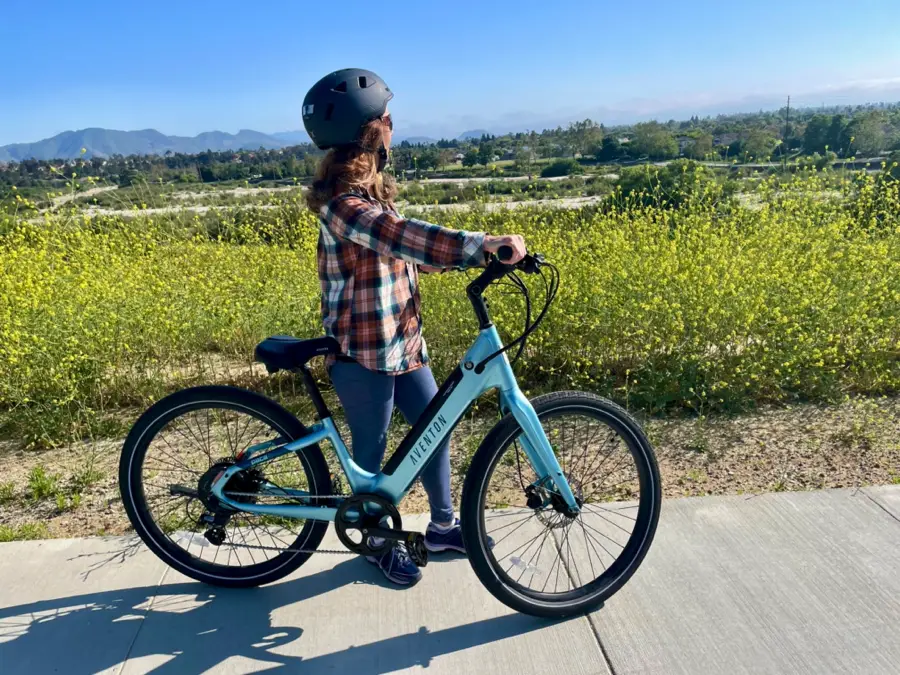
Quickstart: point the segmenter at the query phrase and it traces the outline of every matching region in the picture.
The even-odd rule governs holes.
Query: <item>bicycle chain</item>
[[[295,549],[291,548],[285,549],[260,545],[242,544],[236,544],[232,543],[231,546],[235,548],[243,548],[259,550],[266,550],[277,551],[281,553],[308,553],[312,554],[317,553],[341,555],[358,555],[350,550],[320,549]]]
[[[355,552],[344,549],[340,550],[332,549],[292,549],[294,548],[283,549],[278,547],[247,544],[240,544],[231,542],[230,545],[235,548],[244,548],[258,550],[267,550],[276,551],[282,553],[308,553],[312,554],[317,553],[339,555],[357,555]],[[302,503],[304,501],[331,499],[339,498],[344,499],[351,495],[341,494],[334,494],[332,495],[317,495],[300,498],[285,496],[286,499]],[[259,497],[259,493],[255,493],[235,492],[229,491],[225,493],[228,497],[237,496]]]

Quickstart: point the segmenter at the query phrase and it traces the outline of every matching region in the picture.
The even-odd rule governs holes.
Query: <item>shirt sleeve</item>
[[[463,268],[483,266],[486,260],[483,249],[485,233],[454,230],[412,218],[403,218],[382,209],[363,198],[353,195],[341,195],[324,207],[322,215],[327,227],[334,235],[375,251],[382,255],[400,258],[413,263],[442,268]]]

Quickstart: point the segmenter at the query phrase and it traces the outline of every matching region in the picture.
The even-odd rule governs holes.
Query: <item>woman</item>
[[[487,254],[509,245],[514,253],[509,262],[519,262],[525,254],[524,238],[453,230],[414,219],[404,219],[395,211],[396,184],[383,170],[389,157],[393,125],[387,106],[393,95],[382,79],[368,70],[347,69],[328,74],[308,91],[303,104],[303,123],[313,142],[327,153],[320,163],[308,199],[309,206],[320,218],[318,265],[322,291],[322,312],[325,331],[341,344],[341,355],[328,361],[328,370],[350,426],[354,459],[364,470],[379,472],[386,446],[386,433],[395,403],[408,423],[413,425],[437,392],[422,334],[418,273],[484,266]],[[431,507],[431,521],[426,530],[425,545],[431,553],[451,550],[465,553],[458,519],[454,519],[450,490],[449,444],[445,442],[420,476]],[[421,573],[400,543],[377,557],[369,557],[393,583],[410,586],[421,578]]]

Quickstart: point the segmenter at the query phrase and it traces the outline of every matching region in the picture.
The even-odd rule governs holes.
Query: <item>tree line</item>
[[[539,159],[568,158],[600,162],[621,162],[685,158],[699,160],[752,162],[784,157],[871,157],[900,149],[900,103],[812,109],[769,111],[682,120],[656,121],[610,127],[588,119],[557,128],[467,139],[444,139],[432,144],[399,143],[392,151],[392,167],[399,174],[437,171],[458,163],[466,167],[488,166],[500,160],[512,160],[516,169],[530,172]],[[186,154],[168,152],[164,155],[99,157],[65,161],[27,160],[0,165],[0,200],[12,188],[44,187],[73,176],[90,177],[124,186],[143,181],[184,183],[247,180],[309,179],[322,153],[309,143],[284,149],[227,151]]]
[[[29,159],[4,165],[0,162],[0,185],[15,185],[20,188],[38,186],[54,180],[90,177],[124,186],[139,182],[191,183],[230,180],[276,180],[286,178],[301,178],[313,175],[320,152],[313,145],[308,144],[275,150],[208,151],[197,154],[167,152],[163,155],[115,155],[107,158],[97,157],[63,161]]]

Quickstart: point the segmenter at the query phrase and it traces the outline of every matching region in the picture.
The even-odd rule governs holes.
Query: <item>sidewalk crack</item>
[[[129,660],[134,647],[145,622],[152,610],[153,605],[157,597],[160,588],[170,568],[166,566],[156,586],[156,589],[151,598],[138,627],[129,646],[124,659],[116,672],[116,675],[121,675],[125,668]]]
[[[900,519],[878,500],[867,492],[865,488],[862,488],[860,491],[873,503],[881,509],[890,517],[899,523],[900,523]]]
[[[600,637],[599,631],[593,619],[592,613],[585,613],[581,616],[587,620],[590,629],[599,650],[605,662],[609,675],[616,675],[615,669],[604,646]],[[561,542],[557,538],[557,533],[552,531],[551,535],[559,557],[574,588],[576,581],[575,577],[568,562],[563,554]]]

